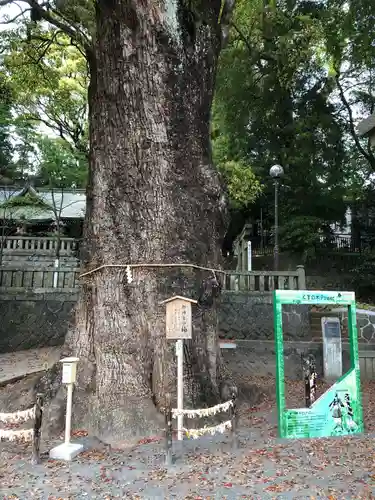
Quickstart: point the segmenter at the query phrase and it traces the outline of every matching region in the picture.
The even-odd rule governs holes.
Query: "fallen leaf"
[[[76,430],[71,433],[71,436],[76,437],[83,437],[88,436],[88,431],[84,430]]]

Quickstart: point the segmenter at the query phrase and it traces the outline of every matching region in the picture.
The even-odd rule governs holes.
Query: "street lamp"
[[[278,194],[279,182],[280,178],[284,173],[283,166],[276,164],[271,167],[269,172],[271,177],[274,179],[275,193],[274,209],[275,213],[274,218],[275,219],[274,224],[274,270],[277,271],[279,266],[279,254],[278,233],[279,229],[278,224]]]

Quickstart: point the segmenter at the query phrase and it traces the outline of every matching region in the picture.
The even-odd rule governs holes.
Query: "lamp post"
[[[282,176],[284,172],[283,167],[277,164],[271,167],[269,172],[271,177],[274,179],[275,192],[274,207],[274,270],[277,271],[279,266],[279,249],[278,234],[279,230],[278,217],[278,201],[279,181]]]

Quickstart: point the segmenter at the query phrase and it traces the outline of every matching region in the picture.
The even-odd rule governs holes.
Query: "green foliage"
[[[362,255],[360,262],[356,267],[351,270],[351,274],[353,283],[353,287],[356,292],[356,294],[362,301],[374,303],[375,299],[375,255],[370,253]]]
[[[12,122],[12,113],[11,113],[13,102],[13,96],[9,85],[3,72],[0,76],[0,178],[3,183],[11,174],[11,165],[13,149],[10,139],[10,126]]]
[[[40,152],[37,179],[38,185],[45,185],[54,188],[83,188],[86,186],[88,170],[87,156],[71,148],[67,142],[62,139],[51,138],[43,136],[38,139],[38,148]]]
[[[322,233],[321,228],[325,225],[325,221],[316,217],[310,216],[298,216],[291,219],[286,223],[280,227],[280,235],[281,249],[292,252],[292,253],[301,254],[306,258],[311,257],[315,254],[315,250],[319,244]]]
[[[349,156],[345,141],[346,122],[339,113],[339,103],[331,98],[335,91],[335,82],[327,74],[327,60],[324,49],[323,8],[318,2],[293,1],[276,3],[239,0],[235,12],[230,43],[221,56],[213,113],[213,129],[225,137],[227,157],[244,165],[250,165],[257,178],[263,185],[262,207],[265,225],[269,227],[272,222],[273,188],[269,173],[270,167],[275,163],[281,164],[285,171],[280,196],[280,223],[296,218],[298,222],[308,218],[314,237],[302,231],[300,237],[305,239],[305,248],[312,248],[312,241],[316,236],[316,221],[325,226],[331,223],[342,221],[346,208],[345,198],[347,183],[352,171],[347,168]],[[260,203],[248,208],[248,216],[259,219]]]
[[[322,17],[324,56],[335,84],[337,92],[336,96],[340,99],[342,105],[339,109],[339,113],[345,124],[345,137],[351,160],[357,163],[357,172],[361,173],[363,179],[375,171],[375,155],[366,138],[359,137],[357,131],[357,116],[365,118],[374,112],[375,108],[374,78],[375,72],[375,30],[374,26],[375,6],[371,0],[353,0],[346,3],[344,8],[341,0],[328,0],[322,13]]]
[[[88,168],[88,144],[87,107],[88,70],[86,61],[80,49],[73,45],[71,38],[56,28],[43,24],[20,24],[16,29],[0,33],[0,39],[4,47],[3,65],[9,77],[9,83],[14,99],[13,106],[16,118],[13,122],[15,133],[15,160],[14,167],[19,178],[32,176],[37,184],[53,187],[85,187]],[[73,5],[64,2],[65,15],[73,16]],[[54,137],[41,134],[47,127]]]
[[[55,0],[53,3],[57,11],[64,20],[68,20],[71,26],[79,26],[79,29],[89,37],[89,38],[95,35],[95,4],[93,0]]]
[[[357,137],[355,117],[357,110],[365,116],[374,111],[375,31],[374,25],[375,5],[371,0],[352,0],[344,4],[339,0],[291,0],[280,2],[272,0],[237,0],[231,31],[230,43],[221,55],[212,119],[214,160],[228,187],[235,226],[248,217],[257,219],[262,208],[264,228],[269,229],[272,222],[273,190],[268,168],[274,163],[282,164],[285,171],[280,192],[280,222],[295,234],[297,241],[288,243],[290,247],[313,248],[319,224],[322,229],[334,222],[341,222],[348,202],[369,204],[371,200],[364,188],[365,179],[375,171],[375,157],[366,140]],[[53,0],[48,9],[40,8],[39,14],[44,22],[27,22],[20,16],[15,29],[0,32],[3,70],[8,76],[13,101],[3,111],[0,106],[0,126],[6,136],[0,135],[0,166],[8,164],[7,141],[9,111],[12,107],[24,126],[17,126],[16,165],[12,166],[12,176],[23,177],[25,171],[33,170],[33,159],[37,158],[36,178],[43,184],[53,186],[84,186],[86,182],[88,146],[87,105],[88,74],[87,62],[95,35],[95,3],[91,0]],[[40,125],[49,127],[60,139],[40,138]],[[311,232],[296,230],[302,226],[304,220]]]
[[[49,210],[52,209],[50,205],[38,197],[29,192],[24,195],[14,196],[11,197],[0,205],[3,208],[12,209],[10,208],[28,207],[45,208]]]
[[[245,163],[237,162],[232,160],[218,165],[220,171],[225,179],[229,194],[231,203],[234,208],[238,208],[245,207],[253,203],[257,197],[261,192],[261,185],[251,169],[251,167],[244,164]]]
[[[37,26],[33,28],[33,38],[28,42],[26,36],[27,27],[20,27],[18,30],[1,34],[5,54],[3,60],[3,64],[9,76],[9,81],[15,98],[15,110],[19,121],[34,126],[41,125],[50,129],[61,138],[67,141],[81,153],[87,154],[88,148],[87,105],[87,90],[89,81],[86,61],[79,49],[71,45],[71,39],[59,31],[53,28]]]
[[[214,161],[225,182],[228,190],[231,207],[235,209],[245,208],[253,203],[261,193],[262,189],[259,181],[255,175],[250,165],[244,160],[231,158],[229,147],[228,138],[218,132],[217,135],[213,132],[213,155]]]

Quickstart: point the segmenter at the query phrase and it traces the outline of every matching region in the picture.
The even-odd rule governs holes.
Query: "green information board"
[[[355,292],[300,291],[286,290],[275,290],[274,295],[274,315],[276,358],[276,379],[279,435],[282,438],[304,438],[323,437],[354,434],[363,432],[363,415],[361,395],[356,316]],[[331,305],[348,306],[348,319],[351,367],[349,371],[345,374],[318,399],[312,404],[310,408],[286,409],[285,400],[284,362],[282,320],[282,306],[287,304],[316,305]]]

